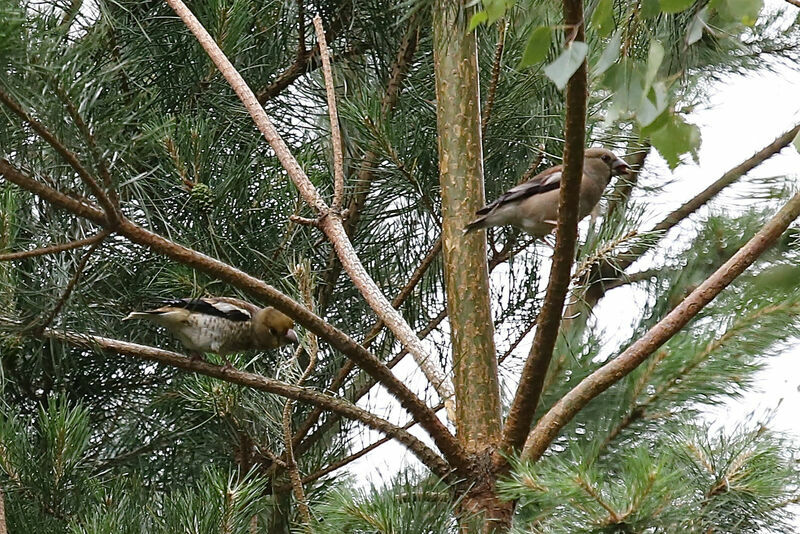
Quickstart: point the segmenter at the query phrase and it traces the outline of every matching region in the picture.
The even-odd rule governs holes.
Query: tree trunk
[[[484,190],[477,50],[474,32],[467,32],[468,13],[460,1],[437,0],[434,5],[434,55],[436,79],[439,162],[443,220],[443,251],[448,315],[450,319],[454,382],[456,397],[456,428],[459,441],[473,459],[472,478],[467,482],[469,489],[462,502],[462,516],[477,514],[478,520],[488,525],[509,524],[511,507],[496,498],[495,479],[489,459],[500,437],[501,410],[493,325],[490,303],[485,233],[479,232],[466,236],[461,231],[485,201]],[[474,531],[464,523],[462,529]]]

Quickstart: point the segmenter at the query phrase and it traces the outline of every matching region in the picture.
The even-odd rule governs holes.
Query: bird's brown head
[[[610,176],[628,174],[631,170],[630,166],[622,159],[618,157],[608,149],[599,147],[586,149],[584,153],[585,166],[602,168],[604,165],[610,172]]]
[[[290,318],[272,307],[267,307],[256,312],[253,321],[253,332],[256,340],[263,349],[273,349],[288,344],[295,344],[299,343],[296,333],[293,329],[294,321]]]

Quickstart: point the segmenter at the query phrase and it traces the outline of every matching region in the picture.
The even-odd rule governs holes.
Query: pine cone
[[[215,199],[213,190],[208,185],[201,183],[197,183],[192,187],[190,196],[191,202],[203,212],[211,212],[214,207],[214,203]]]

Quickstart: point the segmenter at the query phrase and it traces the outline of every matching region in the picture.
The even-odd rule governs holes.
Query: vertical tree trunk
[[[501,411],[493,326],[490,304],[485,235],[482,231],[466,236],[461,231],[485,201],[484,192],[477,50],[474,32],[467,32],[468,15],[461,0],[436,0],[434,4],[434,55],[436,80],[439,162],[443,220],[443,246],[447,304],[450,321],[456,407],[456,425],[458,440],[475,460],[473,480],[467,481],[470,489],[462,502],[465,513],[478,513],[489,525],[509,523],[511,507],[497,499],[490,456],[500,437]]]

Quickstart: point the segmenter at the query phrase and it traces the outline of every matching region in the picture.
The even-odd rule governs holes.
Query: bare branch
[[[539,399],[558,335],[565,300],[571,279],[570,272],[574,258],[577,233],[579,189],[583,168],[587,95],[587,66],[585,60],[569,80],[566,90],[566,104],[564,166],[559,196],[558,223],[550,277],[543,305],[539,314],[532,348],[523,368],[522,375],[504,427],[501,448],[508,451],[521,447],[530,428]],[[575,28],[575,41],[584,41],[583,0],[563,0],[565,25]]]
[[[205,29],[181,0],[166,0],[190,30],[237,94],[257,126],[273,149],[282,165],[308,204],[321,214],[320,227],[331,242],[344,268],[369,305],[408,349],[428,380],[443,399],[451,399],[453,390],[451,383],[435,361],[426,355],[424,349],[411,328],[392,306],[366,271],[358,258],[343,227],[340,214],[331,211],[275,129],[267,115],[246,83]]]
[[[537,460],[557,436],[560,430],[584,407],[593,399],[633,371],[664,343],[679,331],[706,305],[710,302],[765,251],[769,248],[800,214],[800,194],[797,194],[752,238],[731,258],[643,336],[616,358],[591,374],[556,403],[539,421],[527,438],[522,455],[526,459]]]
[[[80,162],[74,153],[69,150],[41,123],[24,111],[20,105],[0,89],[0,102],[31,126],[36,133],[56,150],[68,164],[72,167],[99,202],[112,225],[118,220],[119,216],[118,210],[86,168]]]
[[[336,213],[341,212],[344,188],[344,179],[342,145],[335,94],[335,88],[328,49],[321,17],[317,15],[313,20],[319,46],[328,104],[330,126],[333,157],[334,183],[334,192],[331,209]]]
[[[799,8],[800,8],[800,0],[785,0],[789,3]]]
[[[43,333],[44,337],[63,341],[72,345],[92,350],[108,350],[124,355],[157,362],[188,371],[219,379],[230,383],[322,406],[345,417],[359,421],[371,428],[392,437],[407,447],[430,469],[439,476],[446,476],[452,471],[447,463],[415,436],[383,419],[344,400],[330,396],[308,388],[293,385],[256,374],[224,367],[200,360],[194,360],[181,354],[152,347],[97,336],[47,329]]]
[[[12,253],[0,254],[0,261],[10,261],[58,253],[93,244],[107,237],[110,233],[108,230],[104,230],[99,233],[90,237],[78,240],[71,241],[67,243],[52,245],[27,251],[13,252]]]

